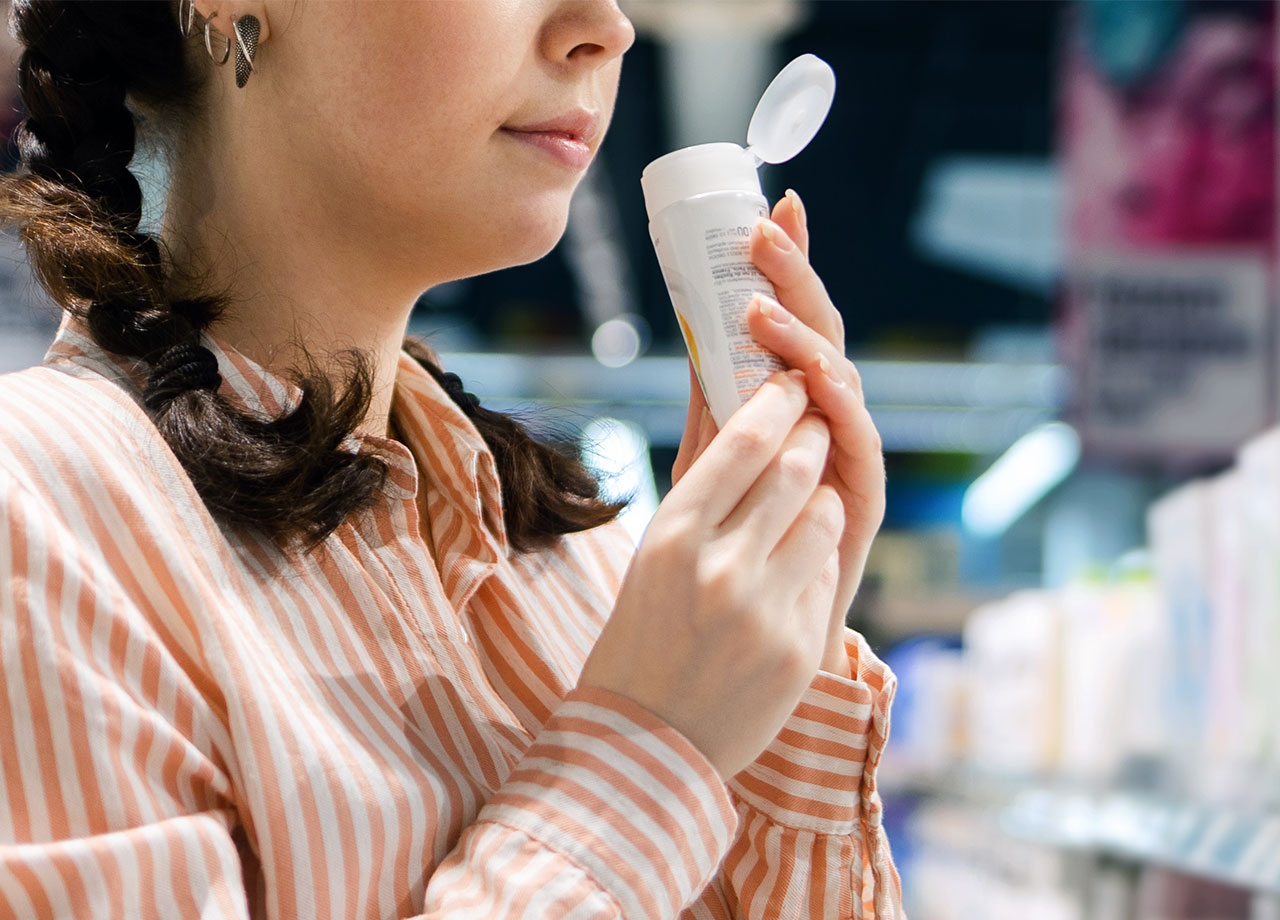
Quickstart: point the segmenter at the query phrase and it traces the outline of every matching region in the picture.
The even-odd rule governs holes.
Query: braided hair
[[[352,349],[337,356],[345,377],[337,385],[304,353],[304,368],[291,374],[302,395],[297,405],[279,417],[264,421],[232,405],[217,392],[221,381],[213,354],[199,340],[232,299],[229,291],[215,291],[189,266],[177,266],[160,239],[141,231],[142,192],[128,165],[136,152],[139,123],[173,131],[198,103],[211,68],[196,40],[181,37],[175,3],[151,0],[105,3],[90,0],[14,0],[10,28],[24,46],[19,65],[19,85],[26,115],[15,134],[23,166],[17,174],[0,177],[0,221],[17,226],[37,279],[59,306],[83,321],[92,338],[106,351],[143,362],[149,370],[142,404],[213,515],[226,524],[261,528],[276,541],[316,547],[353,512],[372,505],[389,471],[380,457],[343,450],[340,445],[369,410],[373,377],[368,356]],[[424,366],[471,419],[496,456],[509,543],[518,551],[532,551],[565,534],[612,521],[624,505],[600,500],[596,481],[576,458],[536,439],[512,417],[483,408],[454,375],[443,372],[425,345],[408,338],[404,349]]]

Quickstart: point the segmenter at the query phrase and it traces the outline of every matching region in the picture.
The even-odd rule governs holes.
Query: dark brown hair
[[[177,266],[159,239],[139,230],[143,194],[128,166],[138,142],[134,110],[152,113],[162,127],[174,125],[198,105],[208,70],[200,38],[183,39],[172,0],[121,2],[14,0],[10,29],[23,44],[18,80],[27,115],[15,134],[23,162],[17,174],[0,177],[0,221],[17,227],[38,280],[60,306],[84,321],[94,340],[108,352],[141,360],[153,368],[145,399],[157,429],[179,459],[211,513],[224,523],[264,528],[274,539],[313,548],[355,511],[372,504],[388,472],[383,459],[339,448],[370,406],[372,379],[369,358],[355,350],[338,356],[347,376],[338,387],[310,361],[290,376],[303,392],[297,407],[265,422],[235,408],[209,386],[178,385],[153,371],[158,360],[177,346],[192,346],[232,299],[227,291],[209,291],[190,266]],[[425,345],[408,338],[404,348],[427,369],[471,419],[494,454],[499,473],[508,541],[518,552],[550,545],[560,535],[611,521],[626,504],[601,500],[597,482],[577,458],[537,439],[511,416],[480,407],[455,375],[444,372]]]

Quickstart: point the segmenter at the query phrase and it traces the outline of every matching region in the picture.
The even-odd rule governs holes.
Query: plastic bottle
[[[781,163],[797,155],[818,132],[831,106],[835,88],[834,71],[818,57],[807,53],[790,62],[772,81],[757,104],[747,134],[748,148],[732,143],[710,143],[683,148],[656,159],[645,167],[641,179],[649,221],[650,234],[691,361],[714,420],[721,427],[773,372],[786,368],[781,360],[753,339],[746,324],[746,308],[755,293],[776,297],[773,287],[749,258],[749,238],[755,224],[770,214],[757,171],[762,163]]]

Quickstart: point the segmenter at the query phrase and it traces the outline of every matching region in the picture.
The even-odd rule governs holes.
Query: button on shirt
[[[100,349],[75,320],[66,317],[42,365],[0,377],[0,839],[0,918],[410,918],[899,917],[900,887],[881,825],[874,773],[886,736],[895,679],[855,632],[845,635],[853,680],[819,672],[770,748],[727,785],[689,740],[628,698],[575,684],[611,608],[635,546],[618,522],[564,537],[552,548],[520,555],[507,546],[495,459],[471,422],[413,357],[400,354],[391,414],[402,442],[353,433],[346,445],[385,457],[391,473],[373,508],[353,514],[312,554],[284,552],[261,535],[217,524],[140,405],[145,367]],[[223,375],[221,393],[244,410],[273,417],[299,398],[293,385],[206,333]]]

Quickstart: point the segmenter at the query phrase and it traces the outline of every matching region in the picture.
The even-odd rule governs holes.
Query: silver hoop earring
[[[204,31],[204,42],[210,57],[216,65],[220,66],[226,63],[229,58],[231,51],[231,39],[224,36],[225,46],[221,60],[216,57],[212,49],[211,33],[212,23],[212,17],[205,22]]]
[[[194,0],[179,0],[178,11],[179,28],[183,37],[188,38],[193,34],[195,13]],[[186,12],[184,13],[184,4]]]

